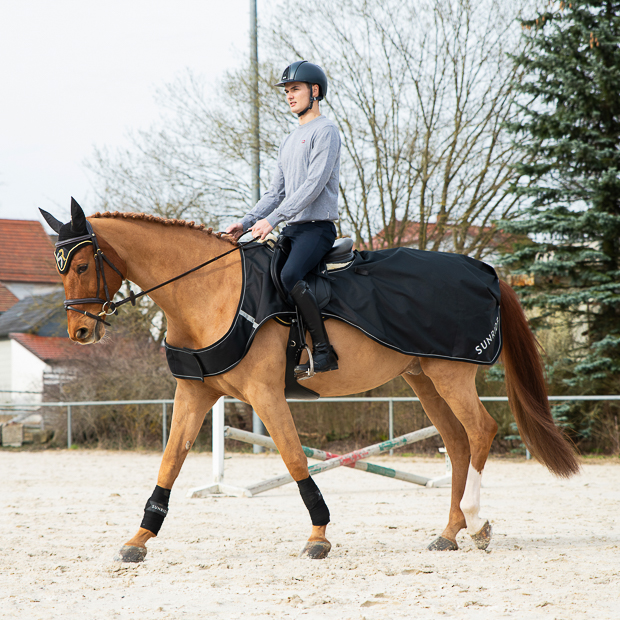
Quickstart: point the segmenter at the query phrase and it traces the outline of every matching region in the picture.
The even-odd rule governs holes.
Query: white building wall
[[[10,391],[12,388],[12,375],[11,352],[11,342],[8,338],[0,339],[0,403],[5,402],[9,402],[13,399]]]
[[[16,341],[11,340],[11,376],[12,374],[11,390],[13,390],[12,399],[15,402],[27,403],[32,402],[41,402],[42,398],[43,382],[43,373],[51,368],[50,367],[24,347]]]
[[[20,300],[30,296],[35,296],[48,294],[60,290],[63,287],[59,284],[48,284],[26,283],[14,283],[3,281],[3,285],[16,297]]]

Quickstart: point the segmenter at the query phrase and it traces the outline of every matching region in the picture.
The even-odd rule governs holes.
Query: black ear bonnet
[[[52,229],[58,233],[58,240],[56,244],[55,255],[57,268],[60,274],[64,274],[68,271],[71,261],[77,250],[88,244],[92,244],[92,229],[81,207],[72,196],[71,201],[71,221],[64,224],[47,212],[41,209],[40,210],[43,216]]]

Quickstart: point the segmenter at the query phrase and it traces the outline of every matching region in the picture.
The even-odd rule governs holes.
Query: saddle
[[[320,309],[324,308],[329,302],[331,298],[331,288],[329,272],[342,268],[354,260],[353,242],[351,238],[336,239],[332,247],[317,267],[308,274],[306,281],[314,294]],[[294,308],[290,301],[289,297],[281,282],[280,274],[290,252],[291,245],[290,238],[279,236],[273,248],[273,255],[270,265],[270,275],[277,292],[280,297],[289,307]]]

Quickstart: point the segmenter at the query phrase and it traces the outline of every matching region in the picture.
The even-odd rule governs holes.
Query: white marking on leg
[[[460,507],[465,516],[467,526],[467,530],[470,535],[478,534],[486,522],[479,516],[481,479],[482,473],[477,471],[470,463],[467,478],[466,485],[463,497],[460,503]]]

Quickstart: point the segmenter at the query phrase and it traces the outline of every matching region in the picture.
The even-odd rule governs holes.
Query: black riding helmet
[[[297,115],[301,116],[311,109],[314,101],[320,101],[326,96],[328,87],[328,82],[326,74],[319,66],[304,60],[301,61],[297,61],[287,66],[283,72],[281,79],[275,86],[283,86],[288,83],[293,82],[303,82],[307,83],[311,86],[316,83],[319,87],[319,95],[316,97],[310,96],[310,104],[307,109]]]

